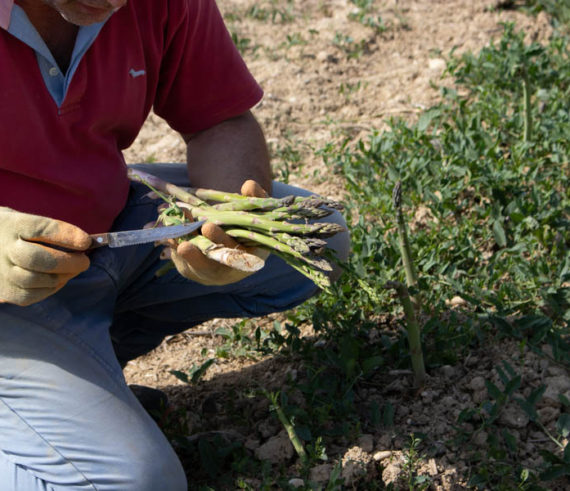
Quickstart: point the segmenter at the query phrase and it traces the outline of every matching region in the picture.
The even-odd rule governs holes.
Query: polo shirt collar
[[[10,23],[10,19],[12,8],[15,0],[0,0],[0,28],[7,29]]]

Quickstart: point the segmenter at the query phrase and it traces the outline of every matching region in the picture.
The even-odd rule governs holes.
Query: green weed
[[[250,38],[240,36],[237,31],[232,31],[231,34],[232,39],[235,45],[238,49],[242,55],[245,54],[254,53],[258,48],[258,46],[253,44]]]
[[[403,477],[410,491],[428,489],[432,483],[431,479],[427,476],[420,474],[417,467],[423,458],[420,449],[422,439],[416,435],[412,434],[410,437],[404,456]]]
[[[355,41],[351,36],[336,32],[333,38],[332,43],[346,55],[350,59],[355,59],[359,58],[366,52],[367,46],[367,41],[363,39],[359,41]]]
[[[248,8],[245,15],[250,18],[263,22],[270,21],[274,24],[283,24],[292,22],[295,18],[293,11],[293,0],[288,0],[285,6],[280,6],[279,3],[284,3],[277,0],[271,0],[267,2],[258,2]]]
[[[388,26],[384,22],[381,16],[375,15],[374,8],[375,0],[350,0],[357,8],[349,14],[349,19],[360,23],[372,29],[375,34],[380,34],[388,30]]]

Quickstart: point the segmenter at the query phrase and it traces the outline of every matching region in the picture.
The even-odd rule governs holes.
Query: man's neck
[[[19,5],[25,12],[30,21],[34,26],[50,50],[56,61],[61,71],[65,73],[69,65],[73,51],[76,37],[79,27],[66,21],[58,12],[41,0],[16,0],[15,3]]]

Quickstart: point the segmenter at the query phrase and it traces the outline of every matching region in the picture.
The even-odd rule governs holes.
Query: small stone
[[[253,451],[260,447],[260,442],[258,439],[250,438],[245,441],[244,446],[247,449]]]
[[[376,461],[381,461],[391,457],[392,455],[392,451],[386,450],[382,450],[384,451],[379,451],[375,453],[374,452],[373,459]]]
[[[373,435],[368,434],[364,434],[359,437],[357,444],[360,448],[365,452],[369,453],[373,451],[374,446]]]
[[[484,447],[487,443],[488,434],[483,431],[479,431],[473,438],[473,442],[476,446],[480,447]]]
[[[441,405],[445,407],[448,411],[449,410],[454,406],[456,405],[456,401],[453,397],[449,396],[444,396],[441,400]]]
[[[338,63],[339,59],[332,54],[330,54],[325,51],[321,51],[316,55],[316,59],[320,62],[333,63]]]
[[[391,483],[396,484],[400,475],[401,471],[401,467],[398,465],[393,463],[389,463],[383,470],[382,475],[382,479],[385,485],[387,485]]]
[[[422,402],[425,404],[431,404],[433,401],[433,392],[431,391],[423,391],[421,394]]]
[[[405,379],[398,378],[398,379],[393,380],[389,385],[384,388],[388,392],[393,392],[400,393],[405,391]]]
[[[378,439],[378,446],[381,448],[388,448],[391,446],[392,440],[392,436],[388,433],[383,433]]]
[[[511,404],[504,408],[499,417],[499,422],[511,428],[516,428],[520,429],[524,428],[528,425],[529,421],[529,416],[517,405]]]
[[[321,52],[317,53],[316,58],[318,61],[322,62],[326,61],[329,55],[326,51],[319,51]]]
[[[266,439],[275,435],[279,429],[279,426],[271,420],[263,420],[258,426],[258,430],[262,438]]]
[[[477,404],[480,404],[489,398],[486,390],[481,390],[476,392],[475,392],[472,397],[473,401]]]
[[[448,365],[443,365],[440,370],[443,376],[447,379],[451,379],[455,377],[456,373],[456,369],[452,366]]]
[[[313,467],[310,471],[309,476],[310,480],[316,483],[324,483],[329,481],[330,476],[333,469],[334,468],[332,464],[325,464],[327,463]]]
[[[429,475],[433,477],[437,475],[438,473],[437,465],[435,459],[431,458],[428,461],[428,467],[427,471]]]
[[[446,63],[444,59],[436,58],[429,60],[428,65],[429,69],[435,71],[439,71],[443,72],[446,66]]]
[[[471,390],[475,392],[480,391],[486,388],[485,381],[484,377],[480,376],[475,376],[470,382],[468,386]]]
[[[531,440],[536,440],[540,441],[544,438],[544,434],[540,431],[529,431],[528,435],[528,439]]]
[[[537,410],[538,415],[541,422],[545,425],[557,419],[560,413],[560,411],[557,407],[546,406]]]
[[[547,372],[549,376],[567,376],[566,373],[566,368],[559,366],[558,366],[553,365],[548,367]]]
[[[343,464],[342,475],[341,473],[345,485],[349,486],[355,483],[358,479],[366,474],[366,467],[365,463],[358,461],[354,461],[350,460]]]
[[[547,377],[544,381],[546,388],[543,398],[541,402],[545,405],[555,407],[560,407],[561,403],[559,399],[559,394],[562,394],[569,390],[570,390],[570,377],[564,375],[560,376]]]
[[[286,431],[284,430],[277,435],[271,438],[254,451],[257,458],[264,461],[268,461],[274,464],[285,463],[293,457],[295,451]]]
[[[303,479],[297,478],[293,478],[289,480],[288,483],[291,487],[296,488],[304,487],[305,484]]]
[[[469,367],[476,367],[479,363],[479,359],[477,356],[471,355],[473,356],[468,356],[465,361],[465,364]]]
[[[352,485],[363,476],[366,474],[367,465],[373,460],[372,456],[365,452],[358,446],[353,446],[346,451],[342,459],[342,477],[346,485]]]
[[[446,304],[450,307],[457,307],[465,305],[467,303],[462,297],[458,296],[455,296],[449,300],[446,301]]]

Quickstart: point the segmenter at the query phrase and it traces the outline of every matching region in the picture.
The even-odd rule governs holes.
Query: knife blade
[[[95,234],[89,235],[92,239],[92,247],[108,246],[112,248],[136,245],[152,242],[180,237],[189,234],[201,227],[204,221],[198,221],[185,224],[144,229]]]

